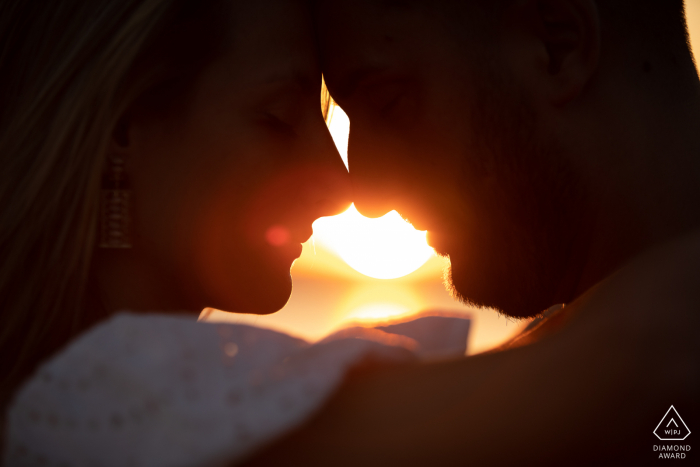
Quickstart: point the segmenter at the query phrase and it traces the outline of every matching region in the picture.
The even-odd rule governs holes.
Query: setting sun
[[[314,225],[314,241],[321,242],[339,255],[346,263],[359,272],[371,277],[381,279],[393,279],[407,275],[421,267],[435,252],[426,244],[426,231],[416,231],[410,224],[403,220],[395,210],[380,218],[372,219],[363,216],[352,206],[341,215],[320,219]]]
[[[409,274],[415,271],[434,255],[433,249],[426,244],[426,231],[417,231],[394,210],[380,218],[372,219],[362,216],[352,204],[348,210],[337,216],[320,219],[314,223],[314,241],[319,242],[334,252],[355,270],[369,277],[380,279],[395,279]],[[346,167],[348,166],[347,149],[350,124],[348,117],[339,107],[333,106],[329,129]]]

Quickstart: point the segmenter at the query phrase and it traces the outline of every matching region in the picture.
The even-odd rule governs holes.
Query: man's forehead
[[[262,0],[254,2],[237,2],[233,11],[229,54],[220,60],[228,60],[230,79],[240,80],[242,85],[264,85],[273,82],[293,82],[305,87],[317,87],[320,79],[320,67],[313,28],[313,19],[307,4],[296,0]]]
[[[421,41],[421,32],[428,29],[428,19],[420,16],[418,9],[407,2],[376,0],[329,0],[318,2],[317,18],[322,62],[329,86],[334,93],[343,93],[346,87],[344,81],[354,82],[366,75],[398,67],[404,67],[420,57]]]

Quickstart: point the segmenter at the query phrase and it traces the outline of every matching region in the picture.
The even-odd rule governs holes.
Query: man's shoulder
[[[700,362],[700,347],[697,342],[700,331],[700,232],[694,232],[654,248],[638,256],[573,303],[574,315],[566,332],[565,342],[596,342],[588,350],[590,356],[604,366],[615,356],[621,357],[629,371],[628,378],[637,382],[637,387],[644,387],[646,392],[659,397],[667,396],[677,400],[690,397],[697,389],[700,375],[696,370]]]
[[[667,358],[676,358],[674,352],[690,351],[700,330],[700,230],[657,246],[639,255],[545,321],[530,334],[518,337],[499,350],[519,347],[527,343],[539,342],[550,351],[554,349],[570,348],[574,354],[580,352],[581,343],[594,340],[596,344],[594,352],[600,352],[602,356],[613,348],[623,347],[629,351],[645,353],[652,350],[661,359],[667,351]]]
[[[658,328],[662,323],[683,322],[700,326],[700,229],[659,245],[639,255],[596,286],[574,303],[585,314],[600,318],[635,322],[641,324],[653,324]]]

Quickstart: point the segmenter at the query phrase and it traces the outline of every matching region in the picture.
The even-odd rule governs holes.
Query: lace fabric
[[[359,328],[344,331],[313,345],[280,332],[243,325],[194,322],[189,318],[174,315],[121,313],[85,333],[43,365],[19,391],[8,411],[4,465],[9,467],[26,465],[170,467],[181,466],[224,466],[241,459],[309,417],[333,393],[350,367],[367,358],[395,363],[415,359],[417,355],[464,355],[470,321],[458,318],[429,317],[402,324],[398,333],[389,326],[378,330]]]

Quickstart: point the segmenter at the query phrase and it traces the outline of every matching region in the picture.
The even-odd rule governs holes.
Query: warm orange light
[[[348,264],[360,273],[379,279],[392,279],[407,275],[421,267],[435,252],[426,244],[426,231],[417,231],[394,210],[380,218],[372,219],[362,216],[352,204],[347,211],[337,216],[320,219],[314,223],[314,240],[322,243],[334,251]]]
[[[404,283],[376,281],[363,284],[358,284],[349,291],[342,301],[342,305],[338,309],[338,317],[340,322],[372,322],[383,321],[390,318],[402,318],[415,313],[424,307],[424,303],[420,296],[414,293],[411,286]]]
[[[426,232],[417,231],[409,224],[403,220],[397,212],[393,211],[378,219],[370,219],[363,216],[352,205],[347,211],[337,216],[320,219],[314,223],[314,239],[338,254],[347,264],[357,271],[367,276],[380,279],[394,279],[410,274],[422,266],[435,253],[426,243]],[[347,149],[350,124],[348,117],[341,108],[335,106],[329,129],[344,162],[348,167]]]
[[[288,229],[282,226],[275,225],[271,227],[267,230],[265,235],[267,242],[274,246],[282,246],[288,243],[290,239],[290,234]]]
[[[370,303],[354,310],[346,319],[348,321],[378,321],[390,318],[394,318],[404,316],[410,313],[412,311],[398,303],[386,302],[379,302],[377,303]]]

